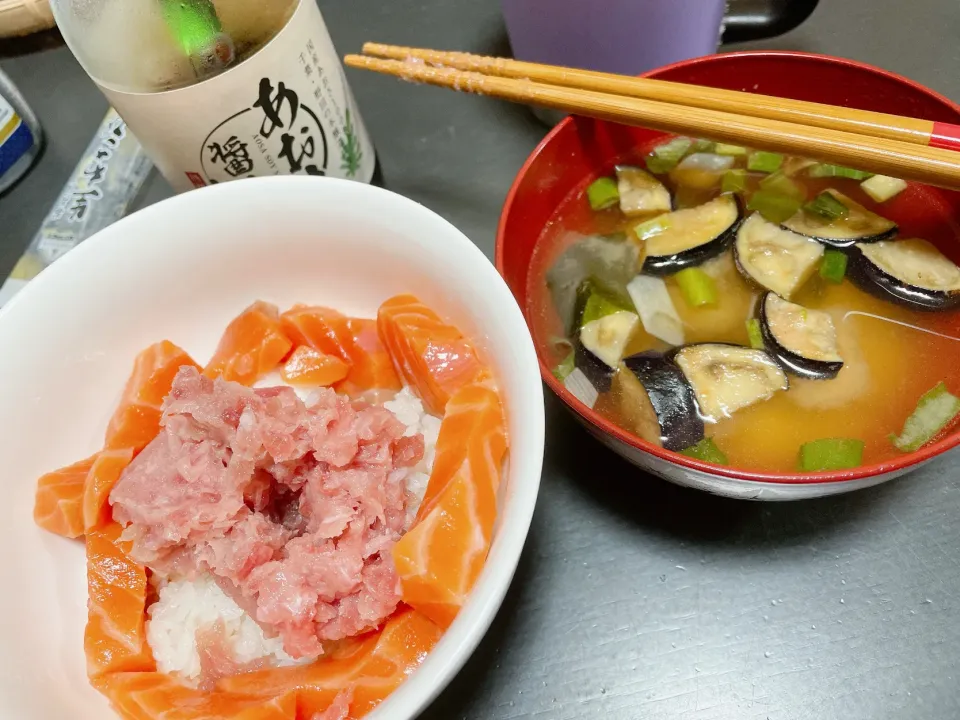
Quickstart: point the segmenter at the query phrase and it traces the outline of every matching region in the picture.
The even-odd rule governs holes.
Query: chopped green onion
[[[717,288],[713,279],[700,268],[692,267],[677,272],[674,276],[687,304],[692,307],[701,307],[705,305],[716,305],[718,298]]]
[[[746,171],[742,169],[734,169],[726,171],[722,178],[721,187],[721,192],[725,193],[730,192],[740,192],[744,190],[746,186]]]
[[[848,208],[831,194],[827,192],[821,192],[818,196],[804,206],[804,211],[832,220],[840,219],[846,216],[849,212]]]
[[[880,175],[874,175],[874,176],[862,182],[860,186],[873,200],[879,203],[885,202],[900,193],[907,187],[907,183],[901,179]]]
[[[671,171],[681,160],[694,143],[688,138],[678,137],[654,148],[651,153],[646,159],[646,164],[649,171],[655,174],[663,174]]]
[[[829,438],[812,441],[802,445],[799,454],[799,469],[804,472],[814,472],[847,469],[861,466],[864,447],[864,442],[858,439],[840,438]]]
[[[746,155],[747,151],[744,147],[735,145],[720,143],[715,144],[714,153],[727,156],[741,156]]]
[[[575,368],[575,351],[571,350],[569,354],[553,369],[552,373],[559,381],[563,382],[566,378]]]
[[[778,224],[784,222],[795,214],[801,207],[801,201],[791,197],[764,190],[758,190],[751,197],[747,205],[748,209],[760,212],[768,221]]]
[[[848,259],[846,254],[838,250],[831,249],[827,249],[824,254],[819,270],[820,276],[827,281],[838,284],[842,282],[844,278],[847,266]]]
[[[617,183],[614,179],[607,177],[603,177],[598,179],[589,185],[586,192],[590,207],[594,210],[601,210],[609,208],[619,202],[619,192]]]
[[[642,240],[646,240],[663,232],[668,228],[669,224],[665,216],[662,216],[646,221],[639,224],[634,227],[634,231],[638,239]]]
[[[713,152],[716,146],[715,142],[702,139],[698,139],[693,142],[691,149],[692,153],[708,153]]]
[[[781,171],[778,171],[767,176],[760,180],[759,185],[762,190],[775,193],[796,199],[802,202],[806,197],[806,192],[804,188]]]
[[[782,154],[764,151],[755,151],[748,157],[747,166],[748,170],[757,172],[772,173],[778,170],[782,164],[784,159]]]
[[[760,323],[758,319],[754,318],[747,321],[746,324],[747,332],[750,346],[754,349],[762,350],[764,347]]]
[[[679,452],[680,454],[706,462],[722,465],[728,464],[728,457],[719,449],[711,438],[706,437],[694,445]]]
[[[904,452],[915,451],[930,441],[960,414],[960,399],[950,393],[942,381],[933,388],[921,396],[915,409],[905,422],[903,430],[899,436],[890,434],[891,442],[900,450]]]
[[[871,173],[836,165],[830,164],[818,163],[809,168],[808,173],[809,177],[814,178],[836,177],[845,178],[856,180],[864,180],[872,176]]]
[[[627,309],[613,299],[607,297],[602,293],[594,291],[589,296],[586,301],[580,321],[580,327],[584,326],[594,321],[623,310]]]

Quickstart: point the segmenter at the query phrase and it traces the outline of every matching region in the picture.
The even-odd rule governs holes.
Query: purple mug
[[[734,42],[778,35],[798,25],[813,12],[819,0],[661,0],[502,0],[502,8],[514,57],[519,60],[624,74],[635,75],[667,64],[714,53],[722,40]]]

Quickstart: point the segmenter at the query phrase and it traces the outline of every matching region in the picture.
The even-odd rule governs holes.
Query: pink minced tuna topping
[[[389,551],[403,532],[409,499],[403,477],[424,455],[423,435],[404,436],[405,426],[386,408],[358,403],[325,388],[308,407],[290,387],[254,389],[200,375],[194,367],[179,371],[165,404],[161,434],[128,466],[110,496],[114,518],[126,526],[124,537],[133,541],[133,558],[162,576],[192,578],[209,571],[223,590],[253,617],[268,636],[280,636],[286,653],[295,659],[320,655],[325,644],[375,628],[395,610],[399,600],[399,584]]]

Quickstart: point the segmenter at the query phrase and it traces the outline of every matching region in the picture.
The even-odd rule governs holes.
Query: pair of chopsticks
[[[960,190],[960,126],[919,119],[749,93],[460,53],[368,43],[363,46],[364,55],[347,55],[344,62],[349,66],[379,72],[407,80],[546,107],[609,121],[770,150],[938,186]]]

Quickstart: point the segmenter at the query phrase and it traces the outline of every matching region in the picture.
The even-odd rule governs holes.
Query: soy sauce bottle
[[[376,153],[315,0],[50,0],[59,26],[69,47],[135,135],[165,178],[179,191],[246,177],[289,174],[344,178],[369,183],[379,174]]]

